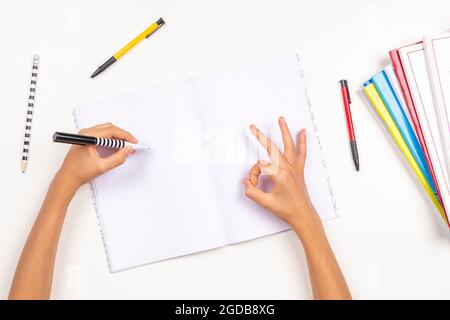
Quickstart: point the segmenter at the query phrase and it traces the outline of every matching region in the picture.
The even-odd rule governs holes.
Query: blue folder
[[[369,80],[374,84],[382,99],[385,105],[392,117],[401,134],[417,163],[430,185],[434,193],[436,193],[436,189],[427,163],[422,149],[415,133],[411,126],[398,98],[384,70],[375,75]]]

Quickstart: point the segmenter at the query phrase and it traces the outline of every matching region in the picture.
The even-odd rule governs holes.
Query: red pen
[[[356,140],[355,136],[354,131],[351,112],[350,106],[351,102],[348,86],[347,80],[340,80],[342,97],[343,97],[343,102],[345,110],[348,130],[352,155],[355,165],[357,171],[359,171],[359,159]]]

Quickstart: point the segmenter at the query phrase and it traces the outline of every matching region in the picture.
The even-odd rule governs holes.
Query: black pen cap
[[[53,136],[53,142],[64,143],[82,145],[95,145],[97,142],[97,138],[95,137],[76,134],[65,133],[61,132],[55,132]]]
[[[341,87],[348,87],[348,85],[347,80],[344,79],[339,81],[341,85]]]

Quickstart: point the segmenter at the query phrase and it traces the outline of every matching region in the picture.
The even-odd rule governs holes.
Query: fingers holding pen
[[[79,134],[89,135],[106,138],[111,138],[123,140],[127,141],[131,143],[137,143],[137,140],[132,134],[125,130],[116,126],[111,123],[107,123],[99,125],[93,127],[81,130]]]
[[[129,155],[133,153],[134,151],[132,147],[128,146],[126,147],[121,149],[109,156],[105,158],[101,158],[99,159],[100,163],[100,166],[102,173],[106,172],[119,166],[125,163]]]

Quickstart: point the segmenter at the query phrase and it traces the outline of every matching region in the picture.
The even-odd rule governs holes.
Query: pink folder
[[[427,146],[425,141],[420,123],[417,115],[416,110],[413,99],[411,95],[407,79],[403,69],[402,63],[398,48],[390,51],[389,53],[394,70],[399,82],[404,98],[406,104],[418,139],[421,146],[423,150],[426,161],[429,167],[432,178],[435,185],[439,200],[442,205],[442,200],[440,191],[437,182],[434,169],[430,158]],[[444,212],[446,208],[443,206]],[[417,43],[423,43],[421,41]]]

